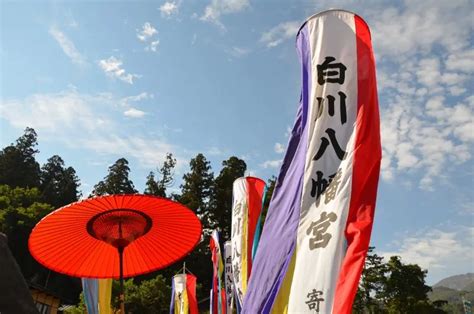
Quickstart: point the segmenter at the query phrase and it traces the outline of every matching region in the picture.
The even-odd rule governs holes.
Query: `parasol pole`
[[[121,314],[125,314],[124,299],[124,293],[123,272],[123,255],[124,247],[120,245],[121,246],[118,246],[119,259],[120,277],[120,304]],[[122,221],[120,218],[119,223],[119,237],[121,238],[123,237],[122,232]]]
[[[119,253],[119,257],[120,273],[120,304],[121,314],[125,314],[124,301],[124,292],[123,273],[123,252],[124,248],[123,247],[119,247],[118,249]]]

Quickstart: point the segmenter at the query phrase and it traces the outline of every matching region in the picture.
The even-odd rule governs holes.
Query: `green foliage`
[[[8,238],[8,243],[13,255],[18,263],[23,274],[27,278],[31,277],[39,270],[39,266],[33,259],[29,253],[28,248],[28,238],[32,229],[38,221],[53,210],[53,206],[40,202],[42,201],[40,191],[36,188],[19,188],[21,187],[12,188],[6,185],[0,185],[0,232],[5,233]]]
[[[42,197],[45,202],[52,205],[56,208],[69,204],[78,200],[81,195],[78,190],[80,183],[75,171],[72,167],[65,168],[64,162],[60,156],[54,155],[46,161],[48,162],[41,167],[41,183],[40,188],[42,192]]]
[[[181,186],[181,195],[179,196],[175,195],[175,198],[181,203],[197,213],[200,217],[203,224],[203,228],[209,228],[211,224],[209,220],[208,209],[208,202],[212,191],[214,178],[209,161],[205,158],[203,154],[199,154],[194,158],[190,160],[190,171],[183,176],[183,182]]]
[[[169,187],[173,185],[174,179],[174,174],[173,170],[176,165],[176,160],[171,153],[168,153],[162,167],[158,170],[162,177],[158,180],[155,179],[155,174],[152,170],[147,177],[146,186],[144,193],[146,194],[158,196],[163,197],[167,197],[166,190]]]
[[[124,282],[125,298],[125,308],[127,313],[140,314],[150,314],[169,313],[169,307],[171,295],[171,288],[167,283],[165,279],[162,275],[157,275],[155,278],[148,280],[141,281],[140,283],[135,283],[133,279],[129,279]],[[115,308],[119,308],[119,282],[115,281],[113,288],[115,297],[113,303]]]
[[[135,188],[133,182],[129,179],[129,175],[130,169],[128,165],[128,161],[124,158],[119,158],[113,165],[109,167],[108,171],[108,175],[101,181],[95,185],[92,194],[94,196],[106,195],[117,194],[133,194],[138,192]]]
[[[277,177],[273,176],[267,181],[266,187],[267,186],[264,202],[262,210],[262,218],[261,222],[262,226],[264,225],[270,204],[270,203],[276,184]]]
[[[387,268],[383,261],[383,257],[379,256],[373,252],[374,247],[370,247],[367,255],[358,290],[354,304],[354,309],[363,314],[365,308],[370,313],[376,313],[380,311],[380,302],[377,302],[376,297],[383,291],[385,280],[385,276],[387,272]]]
[[[65,310],[64,313],[69,314],[82,314],[87,313],[85,305],[84,297],[84,293],[82,292],[81,291],[79,298],[79,303],[75,306],[72,307]]]
[[[412,264],[403,264],[398,256],[392,256],[387,264],[388,275],[384,284],[384,288],[380,294],[384,300],[385,306],[388,310],[389,313],[396,313],[400,312],[405,313],[422,313],[428,304],[428,293],[432,289],[425,284],[426,270],[422,270],[418,265]]]
[[[209,215],[212,222],[212,228],[220,228],[221,238],[224,239],[230,239],[231,231],[232,203],[233,184],[236,179],[244,176],[247,167],[245,161],[234,156],[222,162],[223,167],[214,181],[213,189],[211,194],[210,203]]]
[[[37,135],[34,129],[26,127],[23,135],[16,140],[16,143],[2,149],[0,153],[0,184],[5,184],[14,187],[21,187],[28,188],[39,187],[40,183],[40,169],[38,164],[35,159],[35,154],[39,152],[35,147],[38,145],[37,140]]]
[[[432,289],[425,284],[426,270],[422,270],[417,264],[403,264],[399,256],[392,256],[387,263],[383,263],[383,258],[373,252],[374,247],[370,247],[353,306],[353,313],[405,313],[409,314],[424,313],[445,313],[440,309],[436,307],[440,304],[433,305],[428,298],[428,292]]]
[[[203,236],[202,240],[197,246],[192,253],[185,258],[186,267],[194,273],[202,284],[204,289],[197,290],[198,298],[208,295],[210,284],[212,269],[210,260],[209,241],[210,230],[213,225],[212,220],[212,215],[210,211],[209,199],[213,190],[214,176],[211,170],[210,162],[205,158],[203,154],[199,154],[194,158],[190,160],[190,171],[183,176],[183,182],[181,186],[181,195],[174,195],[175,199],[192,210],[196,212],[200,219],[203,227]],[[178,271],[177,264],[169,270],[173,273],[170,276]]]

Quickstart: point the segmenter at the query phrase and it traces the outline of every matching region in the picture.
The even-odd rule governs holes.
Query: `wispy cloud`
[[[232,56],[236,58],[240,58],[245,56],[249,54],[251,51],[250,49],[235,46],[230,49],[227,50],[228,53]]]
[[[426,53],[432,51],[434,45],[439,45],[451,53],[462,51],[470,47],[469,37],[472,30],[470,10],[470,2],[465,0],[460,1],[430,1],[421,3],[407,1],[400,7],[388,7],[375,13],[375,12],[370,13],[373,39],[374,44],[379,56],[388,56],[400,58],[413,56],[420,52]],[[397,34],[395,41],[393,34]],[[467,11],[460,14],[463,10]]]
[[[99,129],[107,127],[111,122],[107,115],[103,115],[94,110],[94,106],[103,106],[111,103],[111,94],[87,95],[81,95],[73,90],[68,90],[63,92],[48,94],[36,94],[24,99],[12,99],[1,102],[0,109],[0,116],[6,120],[13,126],[20,129],[29,126],[46,133],[55,133],[60,130],[65,133],[74,129],[78,126],[85,132],[93,132]]]
[[[130,96],[125,97],[120,100],[120,105],[124,107],[126,107],[130,106],[130,103],[134,103],[147,99],[154,98],[154,95],[146,92],[142,92],[142,93],[136,95]]]
[[[221,21],[221,16],[223,15],[241,12],[245,9],[250,6],[249,0],[211,0],[211,3],[207,5],[202,16],[200,18],[201,21],[209,22],[214,24],[218,26],[223,30],[225,30],[225,26]]]
[[[78,144],[101,155],[122,156],[132,157],[138,160],[140,164],[140,167],[148,168],[155,167],[164,161],[167,152],[173,152],[174,156],[177,160],[177,166],[182,168],[185,164],[184,159],[180,153],[180,148],[168,143],[164,140],[151,139],[138,136],[127,136],[106,135],[87,139],[83,138]]]
[[[128,117],[135,118],[141,118],[145,116],[147,114],[143,111],[139,110],[135,108],[130,108],[124,112],[124,115]]]
[[[296,34],[300,26],[301,22],[297,21],[288,21],[280,24],[270,29],[269,31],[265,32],[261,35],[260,42],[264,44],[268,48],[272,48],[277,46],[284,42],[285,40],[296,37]]]
[[[137,37],[139,40],[144,42],[151,38],[154,35],[158,33],[158,31],[148,22],[146,22],[142,27],[142,29],[141,30],[137,30]]]
[[[124,131],[124,125],[118,119],[123,113],[123,107],[116,105],[130,102],[132,98],[138,101],[147,97],[144,93],[134,96],[130,96],[128,100],[116,97],[110,93],[88,94],[82,94],[74,90],[66,90],[58,93],[44,94],[38,94],[22,99],[13,99],[2,101],[0,105],[0,117],[12,126],[21,130],[28,126],[33,127],[45,141],[56,142],[74,148],[89,150],[104,156],[121,157],[132,157],[138,160],[140,167],[155,167],[163,161],[167,152],[173,152],[181,166],[185,165],[183,156],[187,155],[183,149],[170,143],[164,138],[155,134],[151,137],[132,131]],[[140,110],[131,108],[127,111],[136,116],[142,115]]]
[[[398,244],[396,250],[386,251],[381,251],[380,255],[388,259],[392,256],[400,256],[403,262],[417,264],[423,268],[428,270],[428,274],[431,279],[436,281],[451,274],[470,272],[472,271],[472,262],[474,255],[472,248],[472,238],[474,234],[474,228],[463,226],[456,226],[450,230],[437,228],[429,230],[423,230],[423,233],[413,234],[404,237]]]
[[[158,33],[158,31],[148,22],[147,22],[143,25],[141,30],[137,30],[137,38],[141,41],[147,43],[146,48],[145,46],[145,51],[149,51],[156,52],[159,44],[160,43],[159,39],[155,38]]]
[[[145,48],[146,51],[149,51],[156,52],[159,44],[160,42],[159,40],[155,40],[155,41],[150,42],[150,44],[146,47]]]
[[[159,10],[160,10],[162,16],[165,17],[169,18],[172,16],[177,14],[179,9],[179,3],[178,3],[174,1],[166,2],[160,6]]]
[[[474,97],[468,93],[473,83],[474,61],[474,52],[469,45],[470,39],[471,20],[468,1],[434,2],[421,4],[406,1],[401,7],[389,7],[367,14],[372,30],[374,47],[378,60],[378,81],[380,96],[383,153],[382,168],[382,178],[389,181],[404,175],[403,180],[416,180],[420,188],[434,191],[436,184],[449,181],[449,176],[459,169],[460,165],[471,160],[474,140]],[[395,40],[390,34],[398,34]]]
[[[285,152],[285,148],[283,144],[277,142],[274,146],[274,150],[275,152],[280,154]]]
[[[264,162],[260,164],[260,166],[266,169],[271,168],[277,168],[281,165],[282,161],[283,160],[280,159],[276,160],[270,160],[264,161]]]
[[[223,155],[224,153],[219,147],[213,146],[215,147],[209,147],[211,148],[207,149],[207,154],[215,156]]]
[[[60,46],[63,51],[71,60],[74,64],[82,65],[86,64],[86,60],[77,49],[72,41],[60,30],[56,26],[52,26],[49,30],[50,35],[55,39]]]
[[[126,73],[125,69],[122,68],[123,62],[119,59],[113,56],[112,56],[107,59],[100,60],[98,63],[100,67],[109,77],[116,78],[129,84],[133,84],[134,79],[139,78],[141,75]]]

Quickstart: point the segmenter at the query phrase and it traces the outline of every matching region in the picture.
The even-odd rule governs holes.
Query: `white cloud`
[[[138,101],[154,98],[154,95],[146,92],[139,93],[141,94],[126,97],[122,98],[119,103],[121,104],[119,105],[126,107],[130,106],[130,103],[133,102],[140,102]]]
[[[464,72],[470,73],[474,72],[474,49],[468,49],[464,51],[460,51],[450,54],[446,62],[446,66],[448,70]]]
[[[142,26],[142,30],[140,31],[137,30],[137,37],[139,40],[144,42],[151,38],[154,35],[158,33],[158,31],[148,22],[147,22]]]
[[[227,51],[228,53],[233,56],[233,57],[238,58],[248,55],[251,51],[250,49],[246,48],[244,48],[235,46],[228,50]]]
[[[122,67],[123,61],[113,56],[112,56],[107,59],[100,60],[98,64],[103,71],[110,77],[119,79],[129,84],[133,84],[133,80],[140,77],[140,75],[127,73]]]
[[[274,146],[274,150],[275,152],[280,154],[285,152],[285,148],[283,144],[277,142]]]
[[[249,0],[211,0],[211,3],[207,5],[203,14],[200,18],[201,21],[209,22],[214,24],[218,26],[225,31],[225,27],[222,23],[220,19],[222,15],[230,14],[239,12],[249,7]]]
[[[85,58],[81,55],[77,49],[72,41],[61,31],[56,27],[52,26],[49,31],[50,35],[56,40],[65,54],[70,58],[72,62],[79,65],[83,65],[86,64]]]
[[[135,158],[140,162],[140,166],[146,168],[155,167],[161,163],[162,163],[165,158],[167,152],[173,152],[174,156],[177,160],[177,166],[181,167],[185,164],[179,153],[179,149],[163,140],[149,139],[137,136],[130,136],[105,135],[98,137],[93,137],[86,139],[82,139],[78,144],[99,154],[117,156],[130,156]]]
[[[129,102],[142,100],[151,96],[145,93],[124,98],[118,98],[109,93],[89,94],[82,94],[74,90],[67,90],[58,93],[44,94],[38,94],[22,99],[13,99],[2,101],[0,105],[0,118],[5,119],[10,125],[21,130],[28,126],[32,127],[40,134],[43,140],[64,145],[84,151],[86,149],[105,156],[122,157],[135,157],[139,162],[141,167],[155,167],[163,161],[167,152],[172,152],[178,160],[181,167],[185,165],[183,156],[187,153],[158,135],[148,136],[134,131],[127,130],[125,125],[121,122],[124,106],[128,106]],[[140,111],[135,109],[135,115]]]
[[[283,160],[277,159],[279,160],[268,160],[259,165],[265,169],[272,168],[277,168],[281,165],[282,161]]]
[[[466,99],[452,106],[446,106],[446,99],[442,96],[435,96],[418,102],[409,96],[398,96],[382,113],[382,144],[383,148],[382,177],[387,180],[391,180],[395,173],[412,172],[419,169],[421,174],[420,187],[431,191],[436,181],[443,180],[443,177],[457,165],[465,162],[471,158],[470,152],[474,141],[473,129],[474,121],[474,106],[472,102]]]
[[[439,182],[446,183],[453,171],[459,171],[459,166],[472,158],[474,111],[473,98],[464,96],[472,89],[474,65],[473,59],[474,53],[470,46],[470,36],[471,22],[468,0],[446,2],[432,1],[421,5],[413,1],[407,1],[399,8],[389,7],[378,10],[368,10],[366,15],[371,26],[374,48],[378,61],[377,76],[380,96],[383,156],[382,165],[382,178],[389,181],[404,174],[403,181],[416,180],[421,188],[432,191]],[[392,37],[397,34],[396,40]]]
[[[157,50],[157,48],[159,44],[159,40],[155,40],[157,41],[152,41],[149,46],[145,47],[146,52],[147,51],[151,51],[156,52]]]
[[[155,38],[158,33],[158,31],[148,22],[147,22],[142,26],[142,30],[137,30],[137,38],[141,41],[147,43],[145,47],[145,51],[149,51],[156,52],[159,44],[160,43],[159,39]]]
[[[39,131],[46,133],[69,132],[74,130],[79,127],[85,132],[94,132],[110,125],[109,117],[105,114],[101,114],[94,110],[94,106],[108,106],[112,104],[112,100],[111,95],[107,94],[89,95],[82,95],[73,90],[63,91],[63,92],[48,94],[36,94],[25,99],[14,99],[3,101],[0,106],[0,116],[6,120],[13,126],[17,128],[22,129],[28,126],[32,127]]]
[[[159,9],[161,13],[162,16],[166,17],[170,17],[177,14],[179,9],[179,4],[173,1],[174,2],[166,2],[162,5],[161,5]]]
[[[147,114],[143,111],[139,110],[135,108],[130,108],[123,113],[123,114],[128,117],[135,118],[141,118],[145,116]]]
[[[439,280],[450,275],[461,273],[470,272],[474,271],[472,261],[474,258],[472,236],[474,228],[462,226],[455,226],[455,228],[451,227],[450,230],[444,230],[438,229],[426,230],[422,233],[414,234],[407,236],[401,240],[398,246],[395,250],[385,251],[379,253],[387,260],[392,256],[401,256],[402,262],[407,263],[417,264],[424,269],[427,269],[429,278],[434,283]]]
[[[212,147],[207,150],[207,154],[216,156],[221,155],[223,155],[223,151],[220,148],[216,147]]]
[[[289,21],[287,22],[281,23],[261,35],[260,42],[264,44],[267,48],[271,48],[275,47],[279,45],[284,41],[291,38],[295,38],[298,30],[302,22],[296,21]]]
[[[434,1],[420,3],[413,1],[405,1],[402,8],[388,7],[381,11],[373,11],[368,14],[371,26],[374,46],[380,56],[388,56],[400,58],[408,58],[419,52],[426,53],[432,50],[435,45],[444,47],[448,52],[456,54],[470,46],[469,38],[472,27],[471,23],[470,6],[469,0],[453,1]],[[397,34],[395,39],[392,34]]]

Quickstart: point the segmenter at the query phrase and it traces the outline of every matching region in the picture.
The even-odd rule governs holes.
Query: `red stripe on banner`
[[[346,226],[345,234],[347,242],[347,250],[341,268],[337,283],[334,303],[332,312],[338,314],[351,313],[353,301],[355,296],[368,249],[373,221],[381,159],[380,122],[377,94],[375,67],[375,62],[372,49],[370,31],[366,23],[362,18],[355,16],[357,57],[358,93],[358,103],[356,125],[356,138],[354,148],[351,201]]]
[[[226,296],[226,292],[224,288],[222,288],[220,292],[221,302],[221,306],[220,313],[223,314],[227,314],[227,307]]]
[[[196,293],[196,277],[193,275],[187,274],[186,277],[186,289],[187,293],[189,310],[189,314],[199,314],[198,307]]]
[[[213,264],[213,268],[212,289],[212,295],[211,306],[212,314],[217,314],[218,312],[218,301],[219,295],[218,278],[219,274],[218,273],[218,259],[217,248],[219,245],[219,243],[215,243],[214,239],[211,235],[210,241],[211,257]]]
[[[253,243],[258,220],[262,209],[262,202],[263,194],[265,186],[265,182],[259,178],[251,177],[246,177],[248,204],[248,228],[247,251],[247,281],[251,274],[252,264],[252,255]]]

